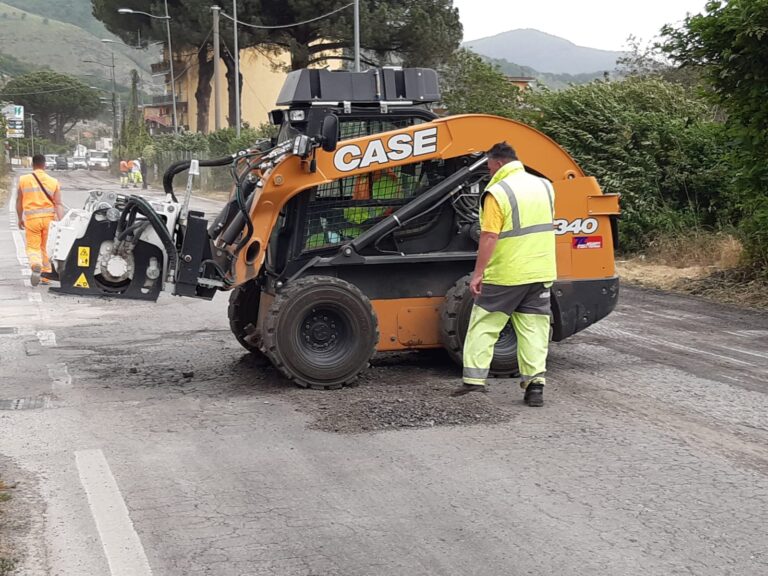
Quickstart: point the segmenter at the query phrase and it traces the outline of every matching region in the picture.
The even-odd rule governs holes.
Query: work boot
[[[32,286],[37,286],[40,282],[41,278],[41,274],[42,268],[40,264],[33,264],[31,267],[31,273],[30,282]]]
[[[487,393],[487,386],[485,385],[468,384],[464,383],[459,387],[454,390],[451,394],[452,397],[458,397],[462,396],[471,392],[476,392]]]
[[[544,385],[538,382],[530,382],[525,390],[524,399],[524,403],[531,407],[540,407],[544,405],[543,394]]]

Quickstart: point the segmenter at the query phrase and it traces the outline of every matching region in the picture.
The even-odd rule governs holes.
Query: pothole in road
[[[523,395],[515,382],[491,380],[489,394],[472,394],[454,399],[449,395],[460,382],[460,372],[445,353],[434,351],[387,354],[375,357],[370,369],[361,374],[358,385],[337,390],[319,391],[299,388],[281,377],[271,365],[264,366],[260,360],[219,335],[197,334],[192,341],[171,338],[125,349],[99,348],[89,357],[86,368],[105,388],[165,390],[169,396],[179,395],[250,400],[261,400],[276,397],[311,417],[310,428],[339,433],[352,433],[447,426],[501,423],[513,417]]]

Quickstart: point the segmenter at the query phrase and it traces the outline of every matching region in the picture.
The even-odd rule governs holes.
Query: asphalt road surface
[[[14,512],[23,516],[15,531],[21,574],[74,576],[385,575],[766,575],[768,565],[768,317],[760,313],[662,293],[623,288],[619,307],[611,317],[552,349],[545,408],[527,409],[515,381],[495,381],[489,394],[452,400],[446,395],[458,382],[458,370],[441,354],[403,354],[378,358],[357,388],[323,392],[296,389],[246,355],[228,331],[225,294],[207,302],[163,296],[154,304],[56,295],[25,284],[23,252],[12,212],[2,207],[0,223],[0,477],[17,481]],[[60,174],[67,203],[80,205],[86,189],[114,184],[83,172]]]

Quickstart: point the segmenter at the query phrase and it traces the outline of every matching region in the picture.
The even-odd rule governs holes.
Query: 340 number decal
[[[593,234],[598,228],[598,221],[594,218],[589,218],[583,219],[579,218],[570,222],[563,219],[556,219],[554,222],[556,229],[556,234],[561,235],[569,233],[576,234]]]

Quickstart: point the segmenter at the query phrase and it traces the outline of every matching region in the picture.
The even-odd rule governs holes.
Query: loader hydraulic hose
[[[190,168],[191,160],[183,160],[175,163],[168,167],[163,176],[163,186],[165,193],[170,195],[172,199],[176,202],[178,201],[173,190],[173,181],[176,175]],[[199,160],[200,167],[212,167],[225,166],[231,164],[236,157],[234,154],[229,156],[208,160]]]
[[[178,269],[179,256],[176,249],[174,242],[164,224],[149,203],[140,196],[130,196],[127,201],[118,225],[118,229],[122,233],[125,229],[125,220],[129,218],[129,213],[133,213],[137,212],[145,216],[159,237],[164,246],[169,259],[172,264],[170,267],[175,273]]]
[[[444,195],[451,192],[459,186],[474,172],[485,165],[487,158],[483,156],[471,165],[456,172],[426,192],[416,197],[416,198],[370,228],[362,233],[349,243],[356,252],[374,242],[380,237],[403,225],[414,217],[422,214],[436,204],[444,200]]]

